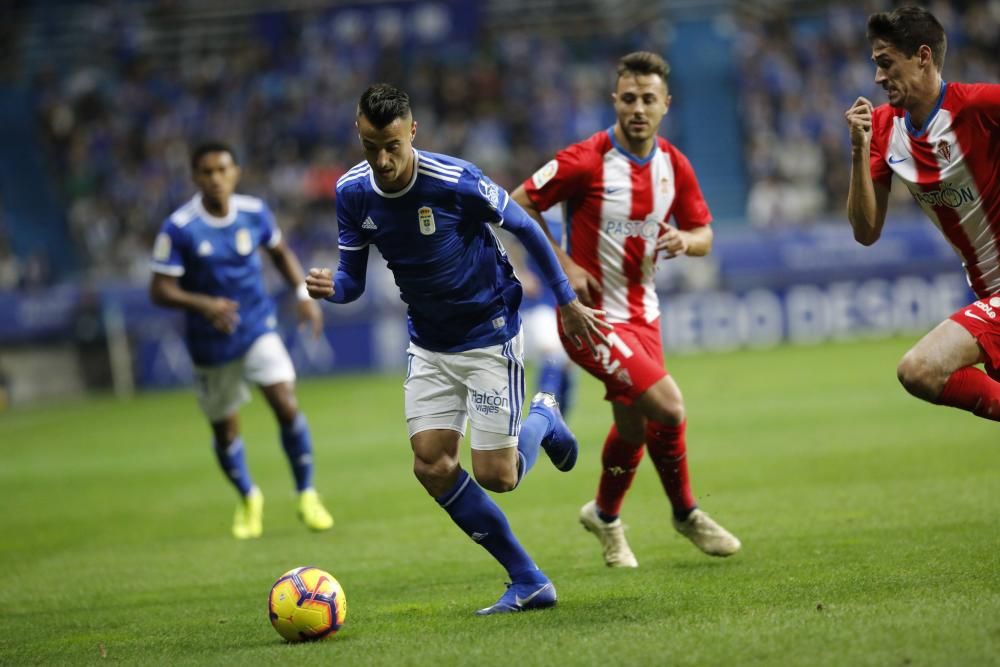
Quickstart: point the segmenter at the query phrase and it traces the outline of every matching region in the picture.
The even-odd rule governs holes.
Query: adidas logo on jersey
[[[198,256],[203,257],[211,255],[213,252],[213,246],[209,241],[205,240],[198,245],[197,252]]]
[[[374,231],[378,229],[376,225],[369,215],[363,222],[361,226],[362,230],[367,230]]]

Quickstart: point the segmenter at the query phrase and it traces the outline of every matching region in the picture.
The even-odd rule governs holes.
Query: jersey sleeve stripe
[[[243,211],[252,212],[259,212],[263,209],[264,203],[260,198],[246,195],[237,195],[232,195],[232,201],[236,208]]]
[[[446,176],[451,177],[460,178],[462,174],[462,170],[454,171],[444,169],[421,161],[418,165],[418,168],[427,170]]]
[[[197,214],[197,212],[194,200],[192,200],[173,213],[170,217],[170,221],[178,227],[183,227],[189,223]]]
[[[459,178],[457,177],[452,178],[427,170],[423,168],[419,168],[418,171],[420,173],[443,181],[455,184],[459,183]]]
[[[153,272],[175,277],[179,277],[185,274],[185,267],[152,262],[150,266]]]
[[[366,242],[364,244],[357,246],[349,246],[341,244],[337,247],[343,251],[357,251],[362,250],[370,244]]]
[[[267,245],[270,248],[274,248],[278,246],[282,240],[283,236],[281,230],[276,228],[273,232],[269,241]]]
[[[420,163],[424,166],[436,168],[442,171],[454,173],[460,175],[464,169],[460,166],[454,165],[448,165],[429,157],[424,153],[420,153]]]
[[[337,187],[340,187],[349,182],[355,180],[363,178],[368,176],[370,172],[367,170],[348,176],[343,177],[337,181]]]
[[[371,169],[366,166],[359,169],[356,167],[342,176],[337,181],[337,188],[344,184],[357,178],[361,178],[363,176],[367,176]],[[367,161],[364,165],[368,165]]]

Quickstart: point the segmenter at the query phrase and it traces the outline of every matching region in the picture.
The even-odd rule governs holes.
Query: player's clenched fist
[[[845,117],[848,123],[850,130],[850,135],[852,146],[859,147],[867,146],[871,136],[873,104],[864,97],[859,97],[854,103],[845,113]]]
[[[305,283],[310,297],[314,299],[322,299],[333,295],[335,291],[331,269],[311,268],[305,279]]]

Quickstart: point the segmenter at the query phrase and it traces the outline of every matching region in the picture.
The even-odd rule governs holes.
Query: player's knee
[[[897,377],[904,388],[911,394],[919,398],[930,401],[934,400],[938,396],[947,378],[941,378],[939,373],[924,357],[914,350],[910,350],[903,356],[897,367]]]
[[[213,430],[213,437],[216,448],[227,448],[240,436],[238,423],[232,420],[212,424]]]
[[[282,396],[274,402],[273,409],[275,415],[278,421],[283,425],[287,426],[293,423],[299,412],[298,405],[294,395],[289,393],[289,394]]]
[[[494,493],[503,493],[511,491],[517,486],[517,476],[516,469],[512,471],[492,471],[487,474],[477,474],[476,479],[480,486]]]
[[[649,416],[650,420],[667,425],[674,426],[681,424],[685,419],[685,408],[682,400],[668,401],[656,405]]]
[[[415,476],[425,488],[433,494],[447,486],[448,482],[457,474],[458,462],[450,457],[443,456],[433,460],[426,460],[419,457],[414,458],[413,472]]]

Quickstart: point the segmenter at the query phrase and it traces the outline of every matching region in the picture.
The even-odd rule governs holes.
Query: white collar
[[[411,190],[417,180],[419,161],[419,152],[414,148],[412,148],[414,160],[413,165],[413,174],[409,183],[401,190],[394,192],[386,192],[380,189],[375,180],[373,168],[370,174],[370,182],[373,189],[376,193],[385,198],[397,198],[402,196]]]

